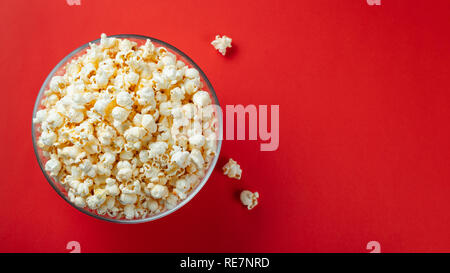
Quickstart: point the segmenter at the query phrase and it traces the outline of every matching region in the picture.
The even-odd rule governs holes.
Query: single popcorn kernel
[[[251,191],[245,190],[241,192],[240,197],[241,203],[246,206],[247,206],[248,210],[250,210],[254,208],[258,203],[259,194],[258,192],[252,193]]]
[[[238,180],[241,179],[242,171],[240,167],[237,163],[237,162],[230,158],[228,162],[224,165],[223,170],[224,174],[231,178],[238,179]]]
[[[71,60],[65,67],[65,74],[52,77],[41,103],[41,109],[36,112],[33,122],[37,127],[37,144],[46,159],[45,171],[64,187],[71,202],[79,207],[91,210],[100,215],[128,220],[148,217],[173,208],[190,194],[203,178],[217,151],[216,127],[217,121],[215,114],[205,114],[203,110],[213,106],[210,94],[202,89],[203,85],[198,70],[187,65],[164,47],[157,47],[148,39],[141,45],[131,40],[108,37],[102,33],[99,44],[92,43],[84,54]]]
[[[224,35],[221,37],[218,35],[216,35],[215,40],[210,43],[214,46],[214,48],[217,50],[224,56],[225,56],[227,48],[231,48],[232,47],[231,45],[232,39]]]

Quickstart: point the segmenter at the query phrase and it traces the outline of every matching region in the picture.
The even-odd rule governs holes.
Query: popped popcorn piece
[[[124,135],[125,139],[129,142],[135,142],[140,140],[145,136],[146,132],[146,130],[140,127],[132,127],[125,131]]]
[[[203,169],[204,161],[204,159],[202,154],[199,149],[194,148],[191,152],[189,156],[189,157],[196,165],[198,169]]]
[[[209,95],[206,91],[198,91],[198,92],[194,94],[193,99],[194,104],[195,104],[201,107],[206,106],[210,104],[211,104],[211,99]]]
[[[117,106],[112,111],[112,113],[111,113],[114,120],[120,123],[123,123],[127,118],[129,114],[129,111],[121,107]]]
[[[189,152],[185,151],[178,151],[174,153],[171,158],[172,162],[174,162],[181,168],[186,168],[188,164]]]
[[[240,197],[241,203],[246,206],[247,206],[248,210],[250,210],[254,208],[258,203],[259,193],[257,192],[252,193],[251,191],[245,190],[241,192]]]
[[[224,56],[225,56],[227,47],[228,48],[231,48],[232,46],[231,45],[232,39],[224,35],[221,37],[218,35],[216,35],[215,40],[210,43],[214,46],[214,48],[217,50]]]
[[[171,96],[171,100],[175,102],[179,102],[183,100],[185,97],[185,93],[184,89],[183,89],[179,87],[174,87],[170,92]]]
[[[47,110],[45,109],[41,109],[36,112],[36,116],[33,120],[33,123],[37,124],[41,123],[45,121],[47,116]]]
[[[135,207],[133,204],[129,204],[124,207],[124,212],[126,219],[131,219],[135,218],[136,214]]]
[[[223,170],[224,174],[231,178],[240,179],[242,174],[242,171],[240,167],[237,163],[237,162],[230,158],[228,162],[223,166]]]
[[[156,133],[157,127],[155,120],[153,116],[149,114],[146,114],[142,116],[142,118],[141,123],[144,128],[147,129],[150,134]]]
[[[177,195],[171,194],[169,194],[165,201],[165,207],[166,205],[167,209],[171,209],[175,207],[178,201],[178,199]]]
[[[211,98],[208,92],[201,90],[203,86],[198,70],[189,66],[163,47],[155,47],[149,39],[142,45],[130,40],[113,38],[102,34],[99,44],[91,44],[86,53],[70,61],[66,66],[65,74],[52,78],[41,102],[41,108],[32,120],[40,133],[36,141],[46,158],[45,171],[57,180],[66,189],[69,200],[77,206],[111,217],[130,219],[142,218],[173,208],[194,189],[205,175],[205,170],[213,160],[217,147],[215,131],[205,125],[217,121],[213,111],[209,110]]]
[[[160,141],[159,142],[155,142],[150,144],[149,149],[149,156],[152,157],[152,158],[165,153],[168,147],[168,145],[166,142]]]
[[[48,160],[45,165],[45,169],[50,175],[54,177],[57,176],[61,168],[61,163],[55,158],[51,158],[53,159]]]
[[[132,96],[127,92],[123,91],[122,91],[118,93],[116,97],[116,101],[118,105],[124,107],[124,108],[128,108],[132,106],[133,104]]]
[[[194,68],[189,68],[185,71],[185,75],[188,79],[189,78],[193,79],[199,77],[199,71]]]
[[[57,136],[53,131],[49,131],[45,130],[46,131],[43,131],[39,139],[39,141],[43,144],[47,146],[52,146],[55,142],[57,138]]]
[[[107,178],[106,181],[106,185],[105,189],[107,194],[111,196],[118,196],[120,193],[120,191],[115,179],[109,178]]]
[[[137,200],[137,195],[135,194],[126,193],[122,193],[120,196],[120,202],[125,205],[130,204],[135,204]]]
[[[151,190],[151,194],[153,198],[158,199],[162,198],[167,197],[168,193],[168,190],[166,186],[161,185],[157,184]]]
[[[194,135],[189,138],[189,143],[194,146],[198,148],[199,148],[205,145],[206,141],[206,137],[200,134],[196,134],[198,135]]]
[[[56,111],[56,110],[53,109],[49,111],[45,122],[49,127],[50,128],[54,129],[61,126],[63,124],[64,120],[61,114]]]
[[[78,197],[75,197],[73,203],[77,206],[83,208],[86,206],[86,203],[84,198],[80,196],[76,196]]]
[[[103,98],[98,100],[97,100],[93,107],[95,111],[102,115],[102,116],[105,115],[105,112],[109,105],[110,105],[111,101],[111,99],[107,98]]]
[[[133,175],[133,171],[131,168],[131,164],[127,161],[120,161],[117,165],[118,172],[117,173],[117,180],[121,182],[125,182],[130,181]]]

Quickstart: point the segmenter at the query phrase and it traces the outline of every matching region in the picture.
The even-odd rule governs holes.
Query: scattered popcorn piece
[[[218,35],[216,35],[215,40],[211,42],[211,43],[217,51],[218,50],[224,57],[226,53],[226,50],[229,46],[229,48],[233,47],[231,45],[232,39],[224,35],[221,37]]]
[[[254,208],[258,203],[259,193],[257,192],[252,193],[251,191],[245,190],[243,191],[242,191],[240,195],[240,199],[243,205],[247,206],[248,210],[250,210]]]
[[[224,165],[223,170],[224,174],[231,178],[240,179],[242,174],[242,171],[240,167],[237,163],[237,162],[230,158],[228,162]]]
[[[69,200],[77,206],[88,209],[109,217],[129,219],[143,218],[173,208],[195,188],[205,175],[205,169],[210,165],[217,151],[217,139],[210,137],[216,133],[207,125],[217,122],[215,114],[202,114],[202,109],[211,106],[211,98],[208,92],[202,90],[203,85],[198,70],[187,65],[164,47],[156,47],[149,39],[143,45],[131,40],[109,37],[102,33],[99,43],[90,45],[85,54],[71,60],[66,66],[65,75],[53,76],[33,120],[38,132],[37,144],[46,158],[45,171],[66,189]]]

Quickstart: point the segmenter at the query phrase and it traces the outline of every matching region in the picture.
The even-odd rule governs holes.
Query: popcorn
[[[79,123],[83,121],[84,120],[84,116],[83,112],[75,110],[76,109],[72,108],[68,111],[67,115],[69,119],[70,122],[75,123]]]
[[[186,93],[190,95],[194,93],[201,87],[201,83],[199,78],[194,78],[196,79],[189,79],[184,82],[183,87]]]
[[[184,192],[185,191],[189,189],[189,182],[185,179],[179,179],[178,181],[177,179],[176,185],[176,189]]]
[[[188,164],[189,152],[185,151],[178,151],[173,154],[171,158],[171,161],[176,163],[180,168],[186,168]]]
[[[223,170],[224,174],[231,178],[240,179],[242,174],[242,171],[240,167],[237,163],[237,162],[230,158],[228,162],[224,165]]]
[[[116,158],[115,154],[111,152],[105,152],[105,153],[100,155],[99,157],[100,161],[110,166],[115,162]]]
[[[83,174],[90,177],[95,177],[96,175],[96,168],[89,159],[85,159],[79,166]]]
[[[49,111],[47,117],[45,121],[49,127],[50,128],[54,129],[61,126],[62,125],[64,121],[62,116],[55,110],[53,109]]]
[[[45,170],[52,176],[57,176],[61,168],[61,163],[55,158],[51,158],[53,159],[48,160],[45,165]]]
[[[103,123],[98,127],[100,127],[97,131],[97,137],[100,143],[104,145],[109,145],[112,143],[112,139],[116,136],[116,131],[110,126],[104,123]]]
[[[186,192],[189,190],[190,186],[189,182],[185,179],[178,179],[176,183],[176,187],[174,190],[174,192],[178,195],[180,199],[184,199],[187,197]]]
[[[194,104],[201,107],[206,106],[210,104],[211,104],[211,99],[209,95],[206,91],[198,91],[198,92],[194,94],[193,99]]]
[[[198,169],[203,169],[204,161],[204,159],[202,153],[197,149],[192,149],[191,153],[190,153],[189,157],[196,165]]]
[[[188,78],[193,79],[199,77],[199,71],[194,68],[190,68],[186,70],[185,75]]]
[[[47,116],[47,111],[44,109],[40,110],[39,109],[36,113],[36,117],[33,119],[33,123],[37,124],[41,123],[45,121]]]
[[[246,206],[247,206],[248,210],[250,210],[254,208],[258,203],[259,194],[258,192],[252,193],[251,191],[245,190],[241,192],[240,197],[241,203]]]
[[[130,204],[135,204],[137,200],[137,196],[136,194],[122,193],[119,200],[121,203],[125,205]]]
[[[206,140],[205,136],[204,136],[200,134],[196,134],[198,135],[194,135],[189,138],[189,143],[195,147],[200,148],[205,145]]]
[[[147,150],[141,150],[139,153],[139,158],[142,163],[144,163],[148,162],[150,158],[149,155],[149,151]]]
[[[184,99],[185,97],[185,92],[182,88],[178,87],[174,87],[170,92],[171,96],[171,100],[175,102],[178,102]]]
[[[142,116],[141,124],[144,128],[148,130],[148,132],[152,134],[156,132],[157,128],[157,126],[155,120],[153,116],[149,114],[146,114]]]
[[[154,100],[155,96],[154,92],[151,87],[144,87],[136,92],[136,93],[138,96],[139,97],[138,102],[141,105],[147,105],[152,103],[153,102],[157,103]]]
[[[154,200],[150,201],[147,205],[148,209],[152,212],[156,212],[158,210],[159,206],[158,202],[157,202]]]
[[[159,185],[155,185],[151,190],[151,194],[153,198],[158,199],[162,198],[167,197],[168,193],[168,190],[166,186],[161,185],[157,184]]]
[[[166,204],[167,209],[171,209],[175,207],[177,203],[178,199],[178,197],[177,196],[173,194],[169,194],[165,201],[165,206]]]
[[[49,86],[50,90],[54,91],[58,91],[58,92],[63,88],[65,84],[64,77],[60,76],[54,76],[51,80]]]
[[[104,98],[97,100],[93,107],[95,111],[103,116],[105,115],[105,112],[111,101],[111,99],[107,98]]]
[[[231,48],[232,46],[231,45],[232,39],[224,35],[221,37],[218,35],[216,35],[215,40],[210,43],[214,46],[214,48],[217,50],[224,56],[225,56],[227,47],[228,48]]]
[[[106,181],[106,185],[105,189],[107,194],[111,196],[118,196],[120,193],[119,187],[117,185],[116,180],[111,178],[107,178]]]
[[[132,96],[127,92],[123,91],[122,91],[118,93],[116,97],[116,101],[118,105],[124,107],[124,108],[128,108],[132,106],[133,104]]]
[[[53,131],[49,131],[45,130],[46,131],[43,131],[39,139],[40,142],[46,146],[52,146],[55,142],[57,138],[57,136]]]
[[[160,141],[159,142],[155,142],[150,144],[149,149],[149,156],[152,157],[152,158],[165,153],[168,147],[168,145],[166,142]]]
[[[140,140],[145,136],[146,132],[147,131],[143,128],[139,127],[132,127],[125,131],[124,135],[125,139],[129,142],[136,142]]]
[[[155,47],[149,39],[142,46],[130,40],[107,37],[102,33],[99,44],[91,44],[86,53],[68,63],[64,75],[53,77],[44,93],[40,109],[32,120],[40,133],[37,143],[47,160],[44,170],[66,189],[69,200],[75,205],[111,217],[130,219],[142,218],[173,208],[194,189],[205,175],[205,170],[212,161],[217,149],[217,139],[213,130],[204,124],[213,124],[215,119],[214,111],[205,111],[211,104],[211,98],[208,92],[201,90],[202,86],[199,70],[189,67],[164,47]]]
[[[112,75],[113,74],[111,70],[107,70],[103,67],[99,67],[99,68],[96,75],[95,76],[95,80],[98,88],[106,88],[108,84],[109,80]]]
[[[129,111],[121,107],[118,106],[113,109],[111,114],[114,120],[120,123],[123,123],[127,118],[129,114]]]
[[[83,66],[80,72],[81,80],[82,78],[85,82],[88,81],[91,76],[92,76],[96,69],[93,63],[90,62]],[[91,61],[93,61],[92,59]]]
[[[105,202],[106,198],[102,191],[92,196],[90,196],[86,198],[86,202],[89,208],[92,209],[96,209],[98,208]]]
[[[128,84],[132,85],[136,85],[138,83],[139,79],[139,74],[136,73],[132,71],[129,72],[129,73],[125,75],[125,80]]]
[[[126,219],[132,219],[134,218],[136,213],[135,208],[135,206],[131,204],[129,204],[124,207],[124,212]]]
[[[78,183],[74,184],[76,185],[76,190],[77,194],[83,197],[89,194],[90,190],[89,189],[92,185],[93,183],[91,179],[87,179],[82,183],[80,183],[77,181],[73,181]]]
[[[118,173],[117,171],[117,180],[124,182],[128,181],[132,178],[133,172],[133,171],[131,168],[131,164],[127,161],[122,161],[117,164]]]
[[[175,56],[171,55],[167,55],[161,58],[161,62],[166,66],[176,65],[176,61]]]
[[[84,158],[86,155],[86,153],[76,146],[67,146],[60,150],[59,154],[61,159],[70,159],[70,162],[75,163],[79,163],[83,157]]]
[[[83,208],[86,206],[86,203],[84,198],[80,196],[76,196],[78,197],[75,197],[73,203],[77,206]]]

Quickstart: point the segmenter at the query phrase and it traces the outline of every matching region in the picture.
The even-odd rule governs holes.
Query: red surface
[[[0,252],[66,252],[67,241],[79,241],[83,252],[367,252],[366,244],[373,240],[380,242],[382,252],[450,251],[450,123],[449,65],[450,61],[450,1],[418,1],[382,0],[382,6],[368,6],[366,0],[252,1],[100,1],[81,0],[81,6],[68,6],[65,0],[52,1],[6,0],[0,2],[0,72],[3,90],[0,105],[2,156],[0,160],[1,181],[0,186]],[[276,152],[259,151],[260,141],[224,141],[219,168],[229,156],[236,159],[244,170],[242,181],[226,179],[218,167],[204,188],[190,203],[170,216],[150,223],[135,225],[120,225],[100,221],[78,212],[57,195],[42,175],[33,152],[30,132],[32,109],[38,91],[48,73],[65,55],[85,42],[98,38],[102,32],[109,34],[132,33],[152,36],[171,43],[192,57],[208,75],[222,104],[280,105],[280,146]],[[261,196],[259,206],[249,212],[236,200],[240,189],[258,190]],[[209,44],[216,34],[226,34],[233,38],[233,49],[229,56],[223,58]]]

